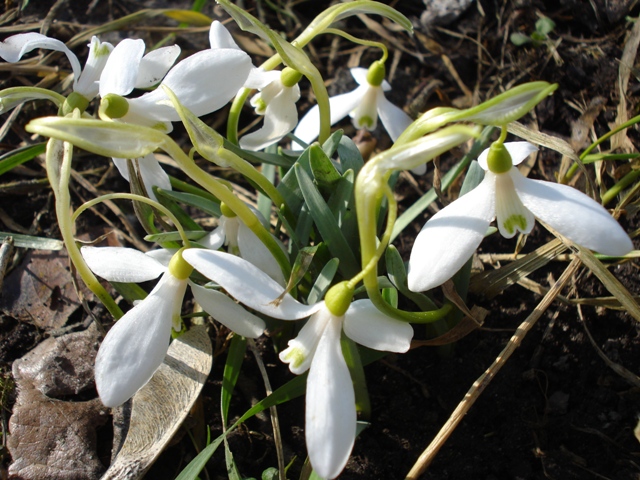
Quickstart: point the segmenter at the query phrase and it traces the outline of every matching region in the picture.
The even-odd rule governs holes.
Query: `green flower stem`
[[[621,179],[612,187],[606,191],[602,198],[601,202],[604,207],[611,201],[620,193],[626,188],[632,184],[640,175],[640,170],[632,170]]]
[[[323,33],[327,34],[331,34],[343,37],[353,43],[380,49],[382,52],[382,56],[380,60],[381,63],[385,63],[388,58],[388,49],[384,43],[362,39],[351,35],[339,29],[331,28],[326,28]]]
[[[76,243],[73,233],[73,221],[70,215],[71,204],[69,190],[69,182],[73,152],[73,146],[69,143],[54,139],[50,139],[47,144],[46,159],[47,174],[56,200],[55,207],[59,228],[70,258],[76,270],[90,290],[95,294],[116,320],[123,316],[122,311],[86,264]]]
[[[452,309],[452,305],[447,303],[441,308],[436,310],[423,312],[411,312],[398,309],[392,306],[384,300],[380,292],[377,273],[377,265],[387,246],[392,234],[397,212],[397,203],[393,197],[393,193],[388,185],[388,179],[391,172],[381,173],[374,162],[368,162],[361,170],[356,180],[356,206],[361,249],[362,271],[348,282],[349,287],[354,288],[356,283],[362,280],[372,303],[383,313],[393,318],[412,323],[430,323],[445,317]],[[377,213],[383,196],[388,200],[388,216],[386,228],[379,245],[377,245]]]
[[[230,189],[224,184],[198,167],[192,159],[170,138],[166,136],[159,147],[166,151],[173,159],[177,161],[181,168],[190,178],[227,205],[258,238],[263,242],[277,261],[285,277],[289,277],[291,269],[287,256],[269,232],[247,205],[236,197]]]
[[[85,203],[78,208],[74,213],[72,217],[72,222],[76,221],[80,214],[97,204],[108,200],[117,199],[124,199],[141,202],[147,204],[160,211],[170,219],[176,228],[182,239],[184,247],[190,247],[190,242],[182,226],[176,217],[167,208],[155,201],[143,196],[129,193],[114,193],[100,196]]]
[[[217,154],[226,163],[261,188],[264,192],[279,209],[283,208],[286,204],[284,197],[280,193],[274,185],[260,172],[249,162],[243,159],[231,151],[220,147]]]

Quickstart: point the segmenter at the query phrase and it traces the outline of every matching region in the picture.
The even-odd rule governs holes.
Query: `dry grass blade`
[[[526,277],[538,269],[544,266],[566,250],[566,246],[560,240],[556,239],[540,247],[534,251],[497,270],[485,272],[474,276],[471,280],[469,288],[472,292],[492,298],[501,293],[505,288],[516,283],[521,279]]]
[[[506,346],[491,365],[475,382],[428,447],[420,456],[406,477],[406,480],[417,480],[430,464],[444,444],[481,394],[521,343],[526,335],[551,304],[577,270],[580,265],[579,259],[574,259],[561,276],[533,311],[518,328]]]
[[[604,265],[601,261],[597,259],[591,251],[577,245],[573,244],[573,247],[577,249],[576,256],[582,261],[584,265],[592,271],[598,278],[609,292],[617,299],[627,312],[637,320],[640,321],[640,307],[634,297]],[[569,244],[572,243],[568,240],[564,240]]]
[[[609,359],[603,351],[597,345],[583,317],[580,305],[577,306],[577,307],[580,320],[591,343],[596,352],[603,360],[607,365],[610,368],[619,375],[636,388],[640,388],[640,378],[638,376],[621,365]]]

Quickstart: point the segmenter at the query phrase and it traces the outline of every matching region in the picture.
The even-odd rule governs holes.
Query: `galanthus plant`
[[[440,211],[427,222],[417,237],[411,252],[408,274],[409,288],[414,291],[428,290],[443,283],[457,272],[477,248],[486,233],[491,221],[496,218],[499,232],[506,238],[511,238],[518,232],[526,234],[531,232],[536,218],[576,243],[603,254],[622,257],[634,248],[627,234],[602,206],[583,193],[569,186],[544,181],[527,179],[515,168],[538,148],[527,142],[503,142],[499,140],[481,154],[477,161],[485,171],[485,178],[478,187]]]
[[[414,119],[385,97],[387,46],[354,37],[334,26],[353,15],[380,15],[409,33],[412,23],[389,5],[367,0],[336,3],[320,13],[296,39],[288,39],[228,0],[217,0],[240,28],[266,41],[277,52],[259,66],[220,22],[209,19],[208,47],[180,59],[177,45],[151,49],[141,39],[125,38],[114,47],[93,36],[84,70],[72,51],[60,41],[34,33],[16,35],[0,43],[0,57],[13,63],[38,47],[66,53],[75,77],[73,91],[15,87],[0,91],[0,112],[32,99],[50,98],[59,108],[57,116],[34,118],[25,127],[27,133],[48,138],[45,157],[48,178],[55,197],[59,229],[76,271],[116,321],[102,341],[95,364],[95,380],[100,400],[111,408],[130,400],[152,402],[140,389],[154,376],[165,358],[170,342],[206,316],[225,325],[217,328],[219,353],[227,354],[222,385],[222,435],[200,453],[189,468],[193,479],[219,445],[224,444],[228,469],[238,470],[225,435],[238,426],[225,423],[247,343],[267,330],[264,346],[273,350],[294,376],[251,409],[247,416],[305,393],[305,438],[310,463],[318,478],[336,479],[348,463],[357,435],[357,421],[373,422],[363,366],[381,352],[406,353],[412,346],[415,324],[433,324],[414,332],[435,345],[451,342],[478,327],[477,315],[463,303],[469,278],[458,274],[478,247],[494,219],[503,237],[530,233],[536,219],[573,242],[611,257],[625,257],[633,248],[630,238],[604,207],[573,187],[526,178],[516,167],[538,147],[527,141],[506,142],[507,129],[552,94],[556,86],[543,81],[520,84],[467,109],[439,106]],[[80,247],[74,236],[77,216],[103,201],[130,201],[153,249],[145,253],[129,247]],[[336,35],[376,53],[370,67],[350,70],[359,87],[330,99],[320,69],[306,52],[309,42],[324,34]],[[81,149],[114,160],[133,191],[104,194],[73,209],[70,183],[74,169],[83,166],[73,154]],[[472,161],[476,156],[485,176],[480,180],[470,168],[463,187],[476,186],[431,217],[415,239],[407,268],[391,242],[444,191],[455,197],[455,185]],[[448,172],[437,171],[434,190],[400,211],[395,186],[402,171],[425,172],[430,161],[440,157],[457,162]],[[366,163],[352,140],[331,127],[348,114],[356,128],[375,129],[379,118],[393,143],[387,150],[375,151]],[[112,293],[124,283],[139,283],[160,279],[124,313]],[[241,136],[240,113],[250,104],[263,119],[259,129]],[[216,131],[205,116],[229,104],[226,136]],[[299,122],[298,101],[307,80],[317,103]],[[291,133],[302,143],[297,150],[279,150],[272,147]],[[176,178],[170,179],[156,160],[161,153],[175,165]],[[481,154],[498,127],[501,136]],[[454,276],[442,294],[438,287]],[[195,18],[181,11],[178,19]],[[113,284],[106,287],[95,275]]]

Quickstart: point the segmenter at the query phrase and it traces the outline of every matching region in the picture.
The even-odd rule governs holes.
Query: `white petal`
[[[408,285],[413,292],[425,291],[442,284],[462,267],[478,247],[495,215],[495,188],[494,177],[486,176],[482,183],[472,191],[461,197],[434,215],[425,225],[417,237],[411,252],[408,271]]]
[[[569,186],[543,181],[527,179],[516,170],[512,169],[512,176],[516,190],[524,205],[540,220],[571,240],[580,245],[606,255],[619,256],[625,255],[634,248],[628,235],[606,209],[583,193]]]
[[[230,33],[223,24],[216,20],[211,23],[209,35],[210,45],[211,49],[224,48],[229,48],[240,49],[234,40]]]
[[[333,125],[348,115],[359,103],[368,89],[368,85],[364,85],[350,92],[329,98],[330,108],[330,123]],[[311,108],[304,117],[300,121],[293,134],[308,144],[309,144],[318,137],[320,125],[319,108],[317,105]],[[301,148],[298,144],[294,144],[293,148],[297,147]]]
[[[306,305],[300,303],[287,293],[278,305],[273,302],[282,294],[283,288],[266,274],[250,263],[240,257],[217,251],[191,248],[183,251],[183,258],[203,275],[220,285],[232,296],[244,304],[264,314],[278,319],[289,320],[304,318],[309,316],[321,308],[322,304]]]
[[[379,90],[377,104],[378,114],[384,126],[392,140],[395,142],[404,131],[413,121],[402,109],[394,105],[386,99],[383,92]]]
[[[498,228],[502,236],[506,238],[511,238],[518,232],[525,234],[530,233],[535,223],[535,219],[533,213],[524,206],[515,189],[512,177],[509,173],[505,174],[497,174],[487,171],[485,176],[495,176],[495,203],[496,217]],[[514,166],[511,170],[517,172]]]
[[[298,116],[295,102],[299,97],[299,88],[296,84],[294,87],[286,87],[267,104],[263,125],[259,130],[244,136],[240,139],[240,148],[257,151],[277,142],[294,129],[298,121]]]
[[[119,120],[124,123],[151,127],[163,133],[170,133],[173,129],[171,122],[156,119],[153,115],[155,106],[151,107],[145,98],[148,94],[144,94],[143,96],[136,98],[128,99],[129,109],[126,115]]]
[[[240,222],[238,230],[238,247],[240,252],[240,256],[257,267],[268,275],[284,288],[286,285],[286,280],[278,263],[275,258],[264,244],[244,223]],[[278,240],[274,237],[275,240],[282,246]]]
[[[525,141],[521,141],[517,142],[505,142],[504,144],[511,157],[513,166],[516,166],[526,159],[529,155],[537,151],[539,149],[534,145]],[[480,155],[477,160],[481,167],[486,171],[488,170],[487,159],[490,148],[486,148]]]
[[[261,68],[255,68],[254,66],[251,70],[247,79],[244,84],[244,87],[254,89],[263,89],[271,83],[279,80],[281,75],[281,71],[274,70],[266,71]]]
[[[117,247],[94,247],[86,246],[81,248],[82,255],[90,269],[97,275],[109,281],[132,283],[138,283],[155,279],[167,270],[160,262],[137,250],[131,248]]]
[[[346,313],[343,328],[346,335],[357,343],[376,350],[403,353],[409,350],[414,331],[410,324],[387,316],[378,310],[369,299],[353,301]]]
[[[378,87],[369,86],[362,97],[356,108],[349,113],[352,119],[353,124],[357,129],[365,128],[370,131],[372,131],[377,127],[378,115],[378,109],[377,105],[379,94],[382,93],[382,89]]]
[[[304,373],[310,366],[316,349],[329,321],[333,321],[333,316],[326,308],[322,308],[312,316],[302,328],[296,337],[288,341],[288,347],[279,354],[280,361],[288,363],[291,372],[298,375]]]
[[[121,318],[109,331],[100,347],[96,358],[95,371],[96,386],[101,400],[106,406],[113,407],[119,406],[133,396],[139,389],[145,385],[164,359],[170,342],[173,309],[175,304],[181,304],[187,281],[181,281],[168,274],[163,276],[154,290],[142,301]]]
[[[152,188],[154,185],[165,190],[172,190],[171,184],[168,174],[163,169],[153,153],[151,153],[144,157],[137,159],[139,171],[144,185],[150,198],[154,200],[157,200]]]
[[[217,49],[200,51],[188,57],[180,62],[169,71],[162,83],[171,89],[183,106],[197,116],[201,116],[217,110],[230,101],[236,94],[247,78],[252,67],[251,61],[248,55],[242,51],[234,49]],[[131,100],[130,104],[134,103],[139,104],[139,112],[144,111],[149,118],[162,121],[179,121],[180,117],[171,104],[167,96],[161,87],[140,97]]]
[[[124,178],[128,181],[130,181],[129,171],[128,168],[127,159],[121,158],[112,157],[114,164],[121,175]]]
[[[101,98],[110,93],[122,96],[126,96],[134,89],[139,70],[139,66],[145,50],[144,40],[124,39],[113,49],[102,72],[99,83],[99,91]]]
[[[109,56],[114,47],[109,42],[100,42],[98,38],[94,36],[89,45],[89,53],[83,70],[74,89],[78,93],[90,100],[94,98],[98,93],[99,89],[99,79],[106,64]]]
[[[170,249],[160,248],[158,249],[148,251],[144,254],[150,257],[159,262],[162,266],[168,267],[172,258],[177,251],[177,249]]]
[[[159,48],[147,54],[141,59],[135,87],[145,89],[157,84],[162,80],[179,56],[181,51],[180,47],[176,45]]]
[[[358,84],[359,85],[364,85],[368,86],[369,84],[367,80],[368,69],[360,67],[355,67],[357,68],[351,68],[350,71],[354,79]]]
[[[262,335],[266,326],[263,320],[247,311],[226,295],[218,291],[191,284],[191,288],[196,301],[202,308],[206,312],[219,322],[226,326],[234,332],[242,336],[250,338],[256,338]]]
[[[74,80],[76,83],[81,73],[81,66],[76,56],[68,49],[64,43],[60,41],[35,32],[30,32],[16,35],[9,37],[0,43],[0,57],[6,61],[12,63],[19,61],[23,55],[37,48],[41,48],[46,49],[63,52],[69,60],[74,74]]]
[[[225,242],[225,233],[222,224],[215,229],[197,242],[209,249],[216,250],[223,246]]]
[[[327,326],[314,355],[307,381],[305,419],[305,433],[307,448],[311,464],[317,474],[323,479],[332,479],[338,476],[348,461],[355,440],[356,426],[356,418],[355,397],[351,377],[342,353],[340,342],[341,321],[334,318]]]

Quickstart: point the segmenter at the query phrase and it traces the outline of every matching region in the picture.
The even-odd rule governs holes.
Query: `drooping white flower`
[[[505,143],[496,161],[488,158],[490,149],[485,150],[477,160],[485,171],[485,177],[480,185],[434,215],[425,225],[417,237],[409,260],[408,283],[411,290],[416,292],[428,290],[441,284],[458,271],[475,251],[486,233],[490,222],[497,218],[498,229],[504,237],[511,238],[518,232],[529,234],[537,218],[577,244],[606,255],[623,256],[634,248],[627,234],[602,206],[581,192],[569,186],[526,178],[515,167],[537,148],[528,142]]]
[[[81,252],[90,269],[99,276],[109,281],[137,283],[161,277],[158,283],[148,296],[137,304],[117,321],[105,337],[96,356],[95,372],[96,386],[101,400],[106,406],[115,407],[125,402],[147,383],[164,359],[170,342],[172,325],[177,332],[181,327],[180,313],[186,288],[190,284],[195,300],[208,314],[240,335],[255,338],[261,335],[265,327],[263,320],[249,313],[228,297],[220,292],[196,285],[188,281],[192,268],[182,260],[182,251],[172,254],[164,250],[143,253],[134,249],[117,247],[82,247]]]
[[[209,249],[217,250],[223,246],[227,246],[228,252],[241,257],[253,264],[268,275],[284,288],[286,280],[278,263],[274,256],[259,238],[228,208],[223,203],[221,207],[223,213],[219,219],[219,226],[197,242]],[[250,206],[249,207],[264,226],[268,228],[268,222],[258,210]],[[285,250],[279,240],[274,236],[274,240]]]
[[[130,94],[134,88],[149,87],[160,82],[159,88],[135,98],[127,98],[125,110],[118,115],[118,121],[157,128],[167,133],[172,130],[171,122],[180,120],[180,116],[173,106],[163,87],[168,87],[186,109],[199,116],[214,112],[229,102],[246,81],[253,66],[250,57],[236,45],[226,28],[218,20],[211,23],[209,38],[211,48],[196,53],[184,59],[171,68],[180,51],[177,46],[158,49],[144,56],[144,42],[140,40],[123,40],[114,50],[100,80],[100,94],[103,99],[111,94],[120,97]],[[156,177],[160,183],[144,184],[151,196],[151,186],[166,188],[169,184],[169,179],[152,155],[138,160],[137,167],[141,170],[152,168],[150,172],[141,172],[142,179]],[[121,173],[125,170],[118,166]]]
[[[353,77],[359,86],[353,91],[330,98],[330,120],[333,125],[348,115],[352,118],[353,125],[358,129],[365,128],[373,131],[377,126],[378,117],[394,142],[413,120],[401,109],[387,100],[384,93],[391,90],[390,84],[384,80],[384,64],[376,61],[368,70],[364,68],[354,68],[350,70]],[[319,107],[316,105],[303,117],[294,131],[294,136],[309,144],[319,135],[320,125]]]
[[[184,252],[184,259],[201,273],[217,283],[240,302],[266,315],[285,320],[293,320],[312,316],[296,338],[289,341],[289,347],[280,354],[280,358],[289,365],[293,373],[300,374],[309,369],[306,398],[305,433],[310,460],[315,472],[322,478],[329,479],[337,477],[346,464],[354,444],[356,431],[356,417],[355,398],[351,377],[342,352],[340,341],[341,331],[356,342],[373,349],[394,352],[406,352],[409,348],[414,329],[408,324],[383,315],[368,299],[353,301],[342,315],[334,314],[324,301],[311,305],[301,304],[288,294],[283,294],[283,288],[252,264],[236,256],[209,250],[191,249]]]
[[[298,122],[296,103],[300,97],[300,90],[298,85],[301,75],[291,68],[286,68],[282,71],[263,71],[259,69],[253,70],[245,86],[249,88],[256,88],[260,91],[250,100],[257,114],[264,116],[263,125],[259,130],[243,136],[240,140],[240,148],[257,151],[281,140],[284,136],[292,131]]]
[[[88,102],[98,94],[98,81],[110,54],[114,47],[108,42],[100,42],[98,38],[93,36],[89,45],[89,53],[83,70],[75,54],[61,41],[35,32],[29,32],[15,35],[7,38],[4,42],[0,42],[0,57],[11,63],[17,62],[27,53],[38,48],[60,51],[66,55],[71,65],[74,76],[74,91],[84,97]]]

